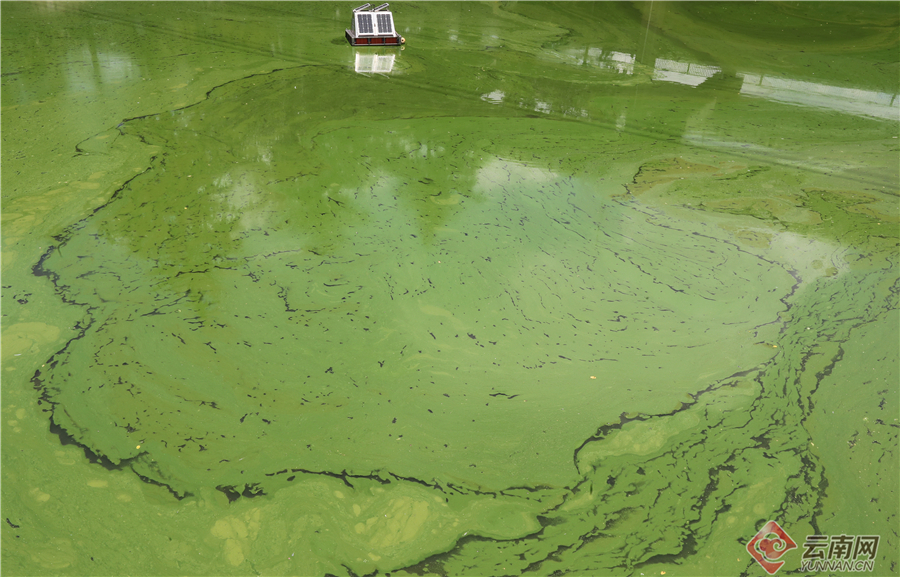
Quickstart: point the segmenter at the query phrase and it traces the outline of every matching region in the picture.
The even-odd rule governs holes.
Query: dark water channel
[[[868,574],[897,575],[898,567],[898,80],[898,12],[896,3],[396,3],[391,6],[404,48],[351,48],[342,37],[355,5],[328,3],[2,3],[3,237],[3,574],[594,575],[763,575],[747,545],[767,521],[776,521],[797,547],[781,555],[758,545],[765,559],[806,575],[809,535],[879,537]]]

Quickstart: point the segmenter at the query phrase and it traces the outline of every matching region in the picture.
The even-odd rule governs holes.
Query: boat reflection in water
[[[355,51],[354,70],[358,73],[367,73],[390,74],[393,70],[396,57],[396,53],[379,53],[371,52],[371,48],[366,50]]]

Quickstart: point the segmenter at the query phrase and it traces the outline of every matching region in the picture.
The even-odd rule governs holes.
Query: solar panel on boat
[[[357,21],[357,30],[359,34],[370,34],[374,33],[372,18],[372,15],[369,13],[356,13]]]
[[[389,34],[393,32],[392,19],[391,14],[387,13],[377,13],[376,16],[378,29],[380,34]]]
[[[345,35],[351,45],[358,46],[398,46],[404,43],[404,39],[397,33],[394,23],[392,13],[384,9],[388,7],[388,3],[382,4],[375,8],[368,9],[370,5],[366,3],[354,9],[352,20],[352,29],[345,30]]]

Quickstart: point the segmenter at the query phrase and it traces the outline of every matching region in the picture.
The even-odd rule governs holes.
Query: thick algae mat
[[[169,5],[164,15],[148,4],[80,4],[49,16],[37,5],[4,5],[3,35],[41,38],[35,23],[79,21],[108,35],[138,30],[123,49],[84,44],[93,74],[70,61],[59,66],[72,101],[36,83],[44,66],[4,46],[3,285],[3,564],[9,574],[554,574],[754,574],[761,571],[743,547],[765,521],[773,518],[799,542],[807,534],[879,534],[878,574],[897,574],[898,417],[896,9],[871,4],[834,8],[735,5],[757,24],[728,55],[738,16],[715,5],[528,4],[521,6],[442,3],[394,6],[408,48],[375,53],[391,70],[377,75],[364,69],[372,53],[347,47],[339,37],[353,7],[329,4]],[[65,154],[34,133],[33,119],[63,117],[85,97],[95,97],[93,124],[60,124]],[[178,65],[146,55],[154,41],[166,47]],[[57,50],[82,50],[75,38]]]

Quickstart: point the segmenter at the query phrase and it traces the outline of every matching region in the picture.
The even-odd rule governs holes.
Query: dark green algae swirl
[[[110,467],[127,468],[183,499],[214,487],[234,498],[267,494],[281,501],[216,524],[211,533],[224,540],[227,562],[279,569],[286,539],[301,540],[311,550],[304,573],[393,571],[404,567],[448,575],[550,573],[560,563],[574,573],[623,573],[689,558],[702,548],[745,540],[765,518],[817,532],[827,484],[822,456],[809,439],[817,417],[811,396],[828,382],[851,337],[897,321],[896,225],[871,235],[875,220],[890,225],[892,216],[877,193],[841,190],[824,175],[645,138],[605,127],[436,95],[406,84],[311,65],[248,78],[216,88],[203,102],[173,112],[128,120],[117,129],[120,138],[139,138],[154,155],[147,170],[121,185],[108,203],[65,231],[33,270],[50,278],[63,302],[86,311],[79,335],[49,359],[33,378],[61,431]],[[778,203],[732,191],[788,182]],[[856,385],[895,404],[896,393],[876,379]],[[744,568],[748,559],[698,562]],[[364,96],[377,85],[377,106]],[[884,450],[894,452],[886,425]]]

